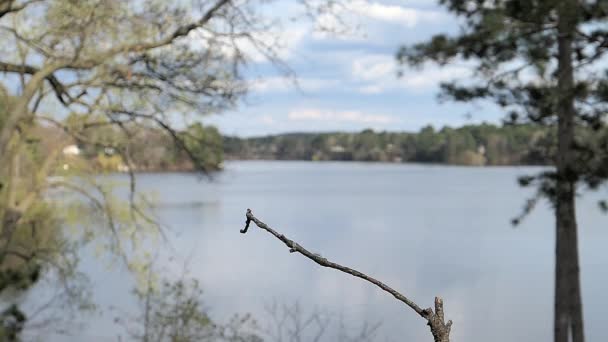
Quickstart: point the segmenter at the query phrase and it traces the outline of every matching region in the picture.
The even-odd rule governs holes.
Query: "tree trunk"
[[[568,342],[571,335],[573,342],[584,342],[582,306],[579,271],[577,231],[575,207],[576,185],[576,173],[574,169],[574,122],[576,114],[574,103],[574,83],[572,53],[573,37],[577,24],[577,4],[575,0],[563,0],[558,9],[559,18],[558,27],[558,116],[558,154],[556,160],[557,175],[555,205],[556,235],[555,294],[554,342]]]

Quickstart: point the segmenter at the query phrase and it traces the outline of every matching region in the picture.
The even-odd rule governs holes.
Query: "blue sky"
[[[500,112],[488,105],[473,104],[437,103],[438,82],[468,76],[472,69],[462,64],[441,68],[431,65],[421,70],[405,69],[403,78],[396,77],[397,64],[394,56],[400,44],[412,44],[426,39],[437,33],[455,33],[459,30],[457,21],[433,0],[353,0],[349,2],[349,13],[344,17],[347,23],[361,26],[354,32],[342,35],[324,34],[315,30],[310,22],[300,20],[295,22],[283,21],[280,31],[284,47],[279,52],[282,58],[296,72],[299,89],[272,66],[261,58],[254,57],[247,74],[252,83],[251,91],[244,103],[235,110],[206,118],[205,122],[217,125],[225,135],[253,136],[288,132],[319,131],[358,131],[368,128],[393,131],[415,131],[428,124],[438,127],[446,125],[452,126],[485,121],[498,123],[502,117]],[[292,1],[282,1],[271,9],[282,16],[296,11]],[[320,18],[319,22],[331,26],[332,20]]]

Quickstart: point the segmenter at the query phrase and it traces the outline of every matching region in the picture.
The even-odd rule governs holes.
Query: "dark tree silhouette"
[[[554,336],[556,342],[566,342],[571,335],[575,342],[584,341],[575,204],[578,192],[588,189],[595,189],[608,177],[608,165],[605,152],[608,145],[604,117],[608,110],[608,79],[604,62],[608,46],[608,32],[605,25],[608,14],[608,2],[575,0],[441,0],[440,4],[463,21],[463,29],[459,34],[452,36],[437,34],[427,42],[401,48],[396,56],[400,62],[412,66],[422,66],[429,61],[441,65],[465,61],[474,63],[477,71],[474,78],[461,82],[452,82],[441,85],[444,98],[460,101],[484,99],[493,101],[505,110],[508,122],[514,124],[526,122],[552,127],[557,132],[554,144],[556,153],[551,156],[555,167],[552,171],[519,179],[522,185],[537,185],[538,194],[525,205],[525,212],[529,212],[540,198],[547,198],[554,207],[556,227],[555,298]]]

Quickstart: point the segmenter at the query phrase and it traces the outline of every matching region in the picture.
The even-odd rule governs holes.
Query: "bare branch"
[[[318,254],[312,253],[294,241],[277,232],[261,221],[254,216],[250,209],[248,209],[246,214],[247,220],[247,227],[252,220],[259,228],[260,228],[270,233],[283,242],[286,246],[290,248],[290,253],[294,253],[297,252],[301,254],[322,266],[332,268],[365,280],[379,287],[392,295],[398,300],[404,303],[421,316],[425,318],[424,310],[412,301],[397,291],[391,288],[385,284],[363,273],[353,269],[330,261]],[[242,233],[246,233],[246,228],[240,232]]]
[[[246,216],[246,224],[244,229],[240,230],[241,233],[246,233],[251,222],[255,223],[258,227],[268,232],[284,243],[289,249],[290,253],[299,253],[310,259],[321,266],[335,269],[340,271],[365,280],[375,285],[405,304],[427,321],[436,342],[449,342],[449,334],[451,329],[452,321],[445,322],[444,317],[443,302],[441,298],[435,296],[435,313],[432,308],[423,309],[407,297],[378,280],[352,268],[341,265],[330,261],[318,254],[311,252],[294,241],[279,233],[255,217],[250,209],[247,209]]]

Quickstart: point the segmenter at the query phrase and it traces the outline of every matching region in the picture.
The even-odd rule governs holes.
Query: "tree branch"
[[[11,110],[7,114],[1,130],[0,128],[0,166],[5,165],[6,152],[7,152],[9,143],[15,131],[16,126],[21,118],[28,114],[28,107],[31,100],[39,90],[44,80],[56,71],[66,65],[64,61],[54,61],[43,66],[33,74],[27,84],[24,88],[22,94],[16,99],[15,103],[11,106]]]
[[[429,325],[434,338],[435,342],[449,342],[449,334],[451,329],[452,321],[445,322],[444,317],[443,302],[441,298],[435,296],[435,313],[432,308],[423,309],[407,297],[378,280],[359,271],[330,261],[318,254],[311,252],[296,242],[279,233],[255,217],[250,209],[247,209],[246,216],[246,224],[244,229],[239,231],[243,234],[247,232],[252,221],[260,228],[273,235],[285,244],[289,249],[290,253],[299,253],[310,259],[321,266],[335,269],[340,271],[362,279],[375,285],[405,304],[423,318],[427,320],[427,325]]]
[[[0,72],[15,73],[27,74],[32,75],[36,74],[39,70],[39,68],[27,65],[19,65],[3,62],[0,61]],[[69,98],[70,97],[64,85],[51,73],[45,78],[50,84],[54,91],[58,100],[65,105],[66,101],[63,97],[65,96]]]
[[[90,59],[75,60],[67,65],[68,68],[77,69],[90,69],[95,67],[107,60],[117,55],[132,52],[143,52],[169,45],[179,38],[186,36],[192,31],[204,26],[215,17],[217,13],[225,6],[229,4],[231,0],[219,0],[210,8],[209,8],[201,18],[195,22],[178,27],[172,33],[165,37],[153,42],[128,44],[114,47],[106,51],[98,54]]]

